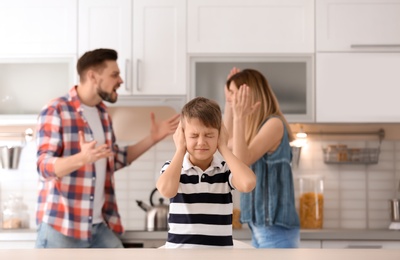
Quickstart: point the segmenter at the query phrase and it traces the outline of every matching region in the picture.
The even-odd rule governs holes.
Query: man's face
[[[190,156],[189,159],[194,165],[198,166],[204,170],[209,166],[212,160],[214,154],[217,150],[218,144],[219,133],[218,129],[207,127],[197,118],[190,119],[186,119],[184,129],[187,150]]]
[[[97,93],[103,100],[111,103],[115,103],[118,97],[117,90],[123,82],[120,76],[120,71],[116,61],[106,61],[106,67],[101,71],[96,74],[96,89]]]

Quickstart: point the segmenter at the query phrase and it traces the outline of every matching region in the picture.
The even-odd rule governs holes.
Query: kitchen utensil
[[[291,164],[293,168],[297,168],[298,167],[301,153],[301,148],[303,147],[291,146],[292,154],[292,159]]]
[[[158,190],[155,188],[150,195],[150,205],[147,204],[139,200],[135,200],[140,208],[142,208],[146,212],[145,229],[148,231],[162,231],[168,229],[168,224],[167,219],[168,221],[169,206],[164,203],[164,198],[159,197],[159,204],[156,205],[154,202],[154,197],[156,197]]]
[[[1,165],[3,169],[16,169],[18,168],[21,152],[23,147],[21,146],[1,146],[0,149],[0,159]]]
[[[389,200],[390,204],[391,216],[391,225],[390,223],[389,229],[398,230],[400,230],[400,188],[400,180],[398,186],[396,194],[397,193],[396,198],[397,196],[397,198]]]

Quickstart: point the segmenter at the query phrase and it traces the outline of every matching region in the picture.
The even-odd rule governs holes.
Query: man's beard
[[[101,97],[103,101],[106,101],[110,103],[115,103],[117,100],[117,95],[113,96],[113,91],[110,93],[107,92],[102,90],[100,86],[97,87],[97,92],[100,97]]]

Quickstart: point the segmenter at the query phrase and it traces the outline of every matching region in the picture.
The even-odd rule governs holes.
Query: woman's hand
[[[227,81],[234,75],[240,72],[240,69],[239,69],[235,67],[233,67],[229,73],[226,80]],[[230,102],[229,98],[228,98],[230,95],[228,87],[230,87],[226,85],[224,86],[224,90],[225,98],[226,102]]]
[[[245,84],[244,84],[242,85],[241,85],[236,93],[234,93],[232,101],[233,115],[234,118],[239,119],[244,118],[253,113],[260,107],[261,102],[259,101],[254,104],[252,104],[252,98],[250,94],[250,87]]]

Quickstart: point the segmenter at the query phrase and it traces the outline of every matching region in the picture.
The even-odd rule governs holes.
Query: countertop
[[[400,250],[386,249],[354,249],[350,250],[346,249],[208,249],[133,249],[38,249],[33,249],[17,250],[9,249],[7,250],[0,250],[0,254],[3,259],[26,260],[24,259],[37,260],[47,260],[94,259],[98,260],[105,259],[149,259],[180,260],[227,259],[231,260],[242,259],[265,259],[306,260],[335,260],[339,259],[343,260],[350,259],[374,260],[378,259],[393,260],[398,260],[400,257]]]
[[[302,229],[300,233],[301,240],[367,240],[396,241],[400,241],[400,231],[390,230],[363,230],[341,229],[324,229],[306,230]],[[167,237],[167,231],[158,231],[150,232],[142,230],[132,230],[130,231],[126,231],[122,238],[123,242],[128,242],[144,240],[165,240]],[[0,241],[34,241],[36,238],[36,231],[33,229],[5,230],[0,228]],[[249,229],[244,228],[242,229],[233,231],[233,238],[239,240],[251,240],[251,234]]]

